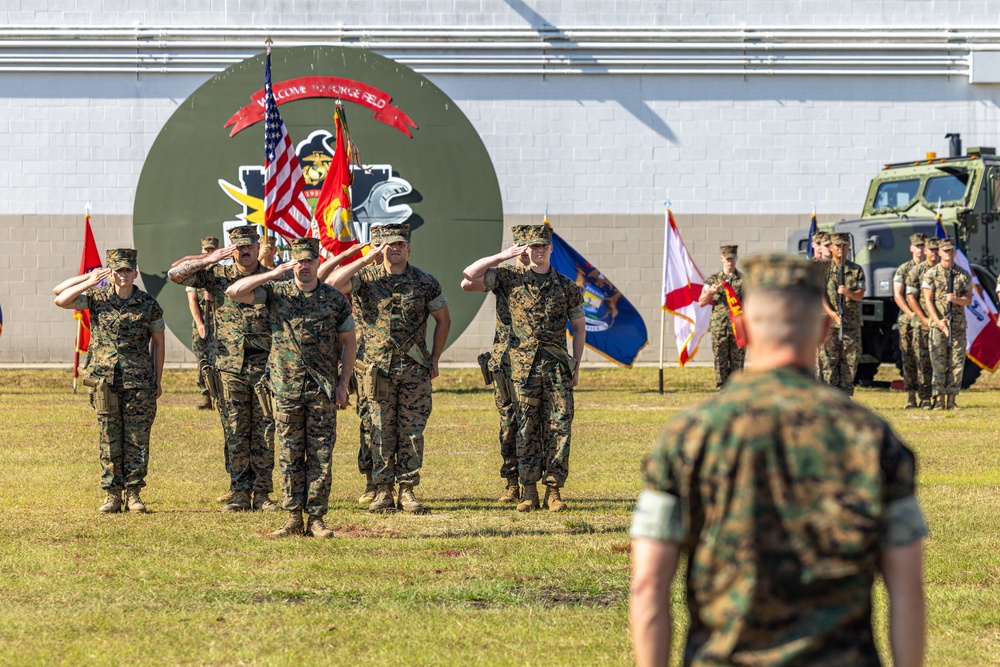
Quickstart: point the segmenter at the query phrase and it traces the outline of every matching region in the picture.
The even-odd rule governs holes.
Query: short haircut
[[[823,317],[822,296],[802,290],[778,289],[759,289],[749,293],[745,299],[744,310],[755,339],[764,345],[793,347],[814,346],[818,344],[823,325]]]

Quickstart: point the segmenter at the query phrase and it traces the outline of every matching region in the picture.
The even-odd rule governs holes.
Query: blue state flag
[[[817,217],[814,211],[811,217],[811,222],[808,234],[806,253],[808,259],[813,259],[815,252],[813,246],[813,240],[818,231]]]
[[[584,300],[583,304],[586,318],[586,345],[614,362],[631,367],[639,351],[648,344],[647,329],[641,315],[616,287],[598,270],[563,240],[559,235],[553,233],[551,263],[555,269],[575,282],[582,291]]]

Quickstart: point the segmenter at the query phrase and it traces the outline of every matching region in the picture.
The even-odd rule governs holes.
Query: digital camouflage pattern
[[[156,390],[151,388],[125,389],[119,384],[111,384],[111,391],[118,396],[119,410],[110,414],[97,416],[99,435],[99,457],[102,468],[101,487],[110,491],[115,491],[128,487],[144,487],[148,468],[150,434],[157,410]],[[91,390],[91,402],[93,406],[94,396]]]
[[[930,349],[930,329],[918,318],[914,318],[911,327],[916,361],[917,379],[917,390],[919,398],[923,401],[929,401],[931,397],[933,372]],[[906,295],[914,295],[923,310],[925,307],[922,302],[921,285],[924,273],[932,267],[927,262],[923,262],[910,269],[905,280]]]
[[[430,314],[445,306],[447,302],[439,283],[433,276],[409,264],[401,275],[393,275],[380,263],[365,267],[352,278],[352,289],[365,363],[374,365],[378,370],[379,395],[368,399],[369,423],[368,438],[371,452],[373,484],[404,482],[415,486],[419,484],[424,444],[423,432],[431,411],[430,355],[426,343],[427,321]],[[359,465],[363,454],[359,451]]]
[[[964,307],[948,303],[946,299],[949,269],[939,264],[924,273],[921,280],[921,289],[931,289],[933,301],[939,317],[947,322],[949,313],[951,314],[951,339],[936,326],[931,326],[929,331],[932,372],[932,396],[956,395],[960,391],[966,353],[966,343],[967,321]],[[972,286],[970,275],[960,267],[954,266],[949,270],[953,272],[953,293],[958,297],[968,296]]]
[[[135,286],[129,298],[122,300],[116,295],[112,284],[104,287],[90,290],[77,298],[73,307],[78,310],[90,308],[91,326],[91,339],[86,366],[87,377],[94,379],[104,379],[110,384],[117,377],[121,378],[123,388],[128,389],[156,388],[156,378],[149,347],[152,334],[164,331],[163,310],[152,296]]]
[[[484,276],[485,288],[507,298],[511,320],[511,331],[509,353],[512,379],[517,397],[517,421],[516,455],[518,462],[518,474],[521,484],[534,484],[541,480],[550,485],[562,486],[567,478],[571,439],[571,426],[574,415],[571,362],[566,345],[566,322],[584,316],[582,294],[577,284],[553,269],[543,276],[527,268],[501,266],[488,270]]]
[[[919,318],[907,316],[901,309],[898,314],[897,323],[905,391],[918,391],[919,387],[918,360],[916,347],[917,329]],[[905,299],[906,291],[906,279],[912,269],[919,264],[911,259],[901,265],[894,275],[894,284],[902,285],[902,293]]]
[[[282,479],[282,507],[288,511],[303,510],[312,517],[322,517],[327,512],[330,489],[330,464],[336,437],[336,416],[335,390],[340,378],[339,364],[341,349],[338,335],[355,330],[350,304],[341,292],[323,283],[311,292],[303,292],[293,280],[268,282],[255,290],[253,303],[266,306],[271,314],[272,347],[267,368],[275,405],[275,426]]]
[[[852,301],[845,296],[843,308],[843,338],[839,326],[832,326],[830,333],[820,350],[820,357],[823,374],[821,378],[824,383],[837,387],[850,396],[854,394],[854,380],[861,353],[861,337],[862,323],[860,302]],[[849,289],[865,289],[865,276],[860,266],[853,262],[844,260],[844,285]],[[838,265],[831,261],[827,269],[827,281],[826,298],[832,309],[836,312],[837,304],[839,277]]]
[[[737,344],[730,317],[726,292],[722,285],[723,280],[728,282],[742,303],[743,297],[743,274],[737,270],[733,275],[727,276],[721,271],[706,278],[705,287],[718,287],[718,291],[713,295],[710,325],[716,382],[716,387],[721,388],[732,372],[742,370],[744,366],[745,350],[740,348]]]
[[[502,462],[499,475],[505,479],[516,479],[518,475],[518,468],[516,447],[518,424],[516,403],[511,396],[501,390],[502,383],[510,384],[512,377],[511,363],[508,351],[511,343],[511,320],[508,299],[502,291],[494,289],[496,308],[495,336],[491,351],[489,367],[494,376],[494,397],[499,416],[499,443]]]
[[[363,475],[370,476],[372,469],[372,458],[370,436],[371,429],[370,422],[369,399],[362,392],[362,379],[359,374],[355,373],[355,383],[357,387],[357,399],[355,408],[359,421],[358,471]],[[356,359],[364,360],[363,335],[359,329],[357,335],[357,348]],[[350,297],[353,312],[360,312],[360,307],[356,294],[352,291]]]
[[[736,376],[716,397],[669,422],[645,464],[646,489],[677,499],[666,539],[678,542],[688,557],[686,592],[690,621],[683,664],[707,667],[724,664],[765,665],[880,665],[872,631],[872,592],[881,546],[899,546],[925,537],[927,528],[914,497],[916,459],[885,422],[841,393],[817,383],[803,368],[786,367]]]
[[[206,289],[185,288],[196,294],[197,303],[200,311],[206,334],[204,339],[199,335],[196,321],[192,320],[192,352],[198,360],[200,370],[202,361],[210,361],[210,352],[213,346],[214,328],[211,296]],[[207,397],[208,391],[203,374],[199,371],[197,381],[201,394]]]
[[[244,354],[242,372],[238,374],[221,372],[222,395],[217,400],[225,439],[226,469],[230,476],[230,491],[250,490],[262,494],[269,494],[273,489],[274,449],[274,422],[266,417],[254,391],[254,387],[264,376],[269,355],[261,351],[249,351]]]

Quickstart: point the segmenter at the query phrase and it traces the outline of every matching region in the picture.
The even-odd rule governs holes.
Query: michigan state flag
[[[553,233],[552,244],[551,264],[557,271],[575,281],[582,291],[584,300],[583,305],[586,318],[586,345],[614,362],[631,367],[639,351],[648,344],[646,326],[640,314],[611,281],[563,240],[558,234]]]

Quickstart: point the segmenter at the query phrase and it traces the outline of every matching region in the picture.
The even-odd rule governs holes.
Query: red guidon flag
[[[334,257],[350,247],[359,245],[352,226],[352,216],[351,187],[353,183],[353,174],[349,152],[349,140],[346,136],[346,124],[342,106],[338,105],[335,111],[336,140],[334,153],[316,204],[311,225],[312,235],[320,239],[321,246]],[[350,262],[354,257],[344,259]]]
[[[696,354],[701,339],[708,330],[711,317],[711,308],[699,306],[698,301],[704,285],[704,277],[694,262],[686,248],[677,228],[672,213],[668,207],[666,214],[663,279],[662,288],[663,300],[662,307],[675,316],[674,325],[674,333],[678,351],[678,362],[681,367]]]
[[[739,348],[744,348],[746,344],[746,338],[743,320],[743,311],[741,302],[731,284],[723,278],[722,284],[726,294],[729,317],[734,334],[736,342]]]
[[[83,250],[78,275],[84,275],[102,267],[101,259],[95,242],[90,223],[90,216],[88,212],[85,216],[85,230]],[[76,352],[86,352],[89,348],[91,325],[89,309],[74,311],[74,318],[80,321],[79,333],[76,343]]]

